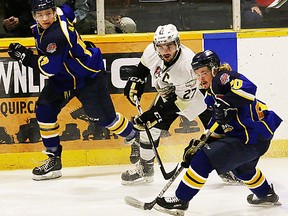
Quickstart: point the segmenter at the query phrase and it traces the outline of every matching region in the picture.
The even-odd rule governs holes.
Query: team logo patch
[[[196,83],[197,83],[197,79],[192,79],[188,81],[185,83],[185,86],[191,88],[195,87]]]
[[[226,73],[222,74],[220,77],[220,81],[222,85],[224,85],[228,83],[229,81],[230,83],[230,76]]]
[[[156,78],[160,77],[161,71],[162,71],[160,67],[158,66],[155,71],[154,74],[154,75]]]
[[[57,47],[56,43],[49,43],[46,48],[46,52],[50,53],[54,53],[56,51]]]

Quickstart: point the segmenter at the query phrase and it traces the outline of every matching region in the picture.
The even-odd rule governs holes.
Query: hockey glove
[[[139,116],[135,116],[133,120],[134,126],[135,129],[138,130],[145,130],[145,129],[144,125],[146,124],[148,128],[150,128],[156,125],[157,123],[162,121],[162,119],[161,115],[157,109],[156,107],[152,107],[151,109],[145,112]]]
[[[25,47],[18,43],[10,43],[8,51],[9,56],[14,59],[18,61],[25,66],[29,66],[33,52],[32,50]]]
[[[134,98],[135,94],[140,102],[140,100],[142,95],[144,91],[144,89],[145,81],[140,78],[136,77],[130,77],[128,80],[124,89],[124,94],[129,101],[132,105],[136,106],[136,102],[135,102]]]
[[[196,139],[192,139],[189,144],[184,150],[183,157],[183,161],[181,162],[181,166],[185,168],[188,168],[191,162],[193,156],[196,152],[197,150],[196,146],[200,144],[199,143],[202,141]]]
[[[231,108],[229,104],[223,100],[219,98],[216,98],[216,101],[214,105],[214,116],[215,120],[218,124],[223,125],[227,124],[236,113],[236,109],[235,108]]]

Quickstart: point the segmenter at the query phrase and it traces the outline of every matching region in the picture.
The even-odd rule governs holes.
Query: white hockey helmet
[[[172,24],[166,24],[168,25],[158,26],[158,27],[155,32],[154,37],[154,46],[156,46],[167,43],[171,42],[175,42],[178,51],[180,44],[180,40],[179,33],[176,27]]]

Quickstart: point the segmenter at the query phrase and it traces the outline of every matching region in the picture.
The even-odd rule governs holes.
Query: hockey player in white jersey
[[[157,90],[158,94],[150,109],[145,112],[141,115],[134,118],[134,127],[140,129],[140,136],[139,140],[140,148],[140,160],[137,162],[137,142],[132,143],[132,151],[130,157],[131,162],[136,164],[136,168],[122,173],[122,184],[126,185],[152,182],[154,173],[154,160],[155,156],[153,151],[152,146],[144,129],[143,124],[149,125],[148,126],[155,144],[158,146],[160,137],[161,130],[168,130],[170,126],[179,115],[185,116],[188,120],[192,121],[207,108],[204,102],[204,97],[199,90],[199,84],[197,78],[192,70],[191,62],[195,54],[192,50],[180,43],[179,33],[174,25],[170,24],[158,27],[154,35],[154,41],[146,47],[142,55],[139,65],[128,80],[124,90],[124,94],[131,103],[135,106],[135,94],[139,100],[144,91],[145,79],[150,73],[152,77],[152,82]]]

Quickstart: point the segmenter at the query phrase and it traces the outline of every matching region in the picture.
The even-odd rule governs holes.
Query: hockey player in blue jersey
[[[255,205],[263,205],[268,204],[272,205],[278,203],[279,196],[274,192],[273,185],[269,184],[263,173],[256,167],[260,157],[267,151],[274,133],[282,121],[280,117],[272,111],[267,109],[266,105],[255,97],[257,86],[243,75],[232,70],[228,63],[220,64],[220,60],[215,52],[208,50],[195,55],[192,61],[192,66],[196,74],[202,85],[206,90],[205,101],[207,105],[214,112],[210,122],[210,127],[216,121],[222,127],[218,127],[216,132],[225,134],[224,138],[211,142],[196,153],[193,157],[187,153],[187,148],[184,152],[182,165],[188,168],[176,190],[175,196],[158,198],[154,209],[171,214],[184,215],[184,211],[188,209],[189,201],[196,195],[206,182],[210,173],[215,169],[219,173],[223,173],[232,170],[236,177],[241,180],[252,192],[247,198],[248,203]],[[197,140],[191,140],[190,145],[200,142]]]
[[[32,53],[34,52],[18,43],[11,43],[8,52],[11,57],[20,62],[25,66],[29,66],[33,68],[35,72],[39,71],[44,75],[49,77],[48,82],[43,89],[36,104],[36,116],[40,128],[40,132],[48,157],[44,164],[33,169],[33,180],[40,180],[57,178],[62,176],[61,171],[62,166],[61,159],[62,146],[60,145],[59,130],[59,125],[57,121],[57,117],[63,107],[74,97],[80,101],[90,121],[95,123],[100,126],[107,128],[114,133],[131,140],[135,137],[135,133],[132,123],[127,120],[122,114],[116,113],[108,90],[103,61],[101,52],[99,48],[93,47],[88,48],[74,28],[75,16],[71,8],[66,3],[60,7],[56,7],[53,0],[32,0],[32,11],[35,22],[33,29],[38,55]]]

